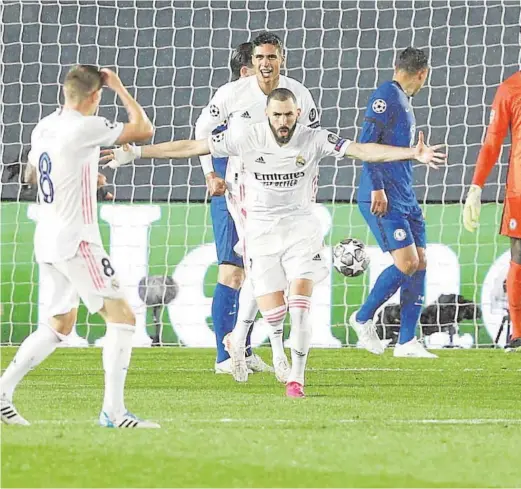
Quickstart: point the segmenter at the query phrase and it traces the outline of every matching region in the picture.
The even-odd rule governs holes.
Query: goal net
[[[460,319],[459,333],[433,335],[428,341],[476,346],[493,343],[506,312],[501,286],[508,260],[508,241],[497,236],[506,170],[508,144],[486,187],[482,224],[476,236],[465,232],[460,224],[461,204],[472,175],[497,84],[519,69],[520,6],[518,1],[290,1],[117,1],[93,0],[59,1],[5,1],[0,5],[2,22],[2,182],[1,343],[17,344],[45,318],[46,304],[39,304],[39,275],[33,258],[32,235],[39,208],[34,204],[34,190],[20,185],[20,176],[32,129],[41,118],[54,111],[59,101],[59,85],[71,64],[82,63],[116,68],[125,85],[129,86],[156,126],[154,142],[193,137],[194,121],[217,88],[231,79],[228,66],[231,49],[266,29],[282,37],[286,52],[285,74],[302,82],[310,89],[319,109],[322,126],[350,138],[357,138],[368,98],[378,84],[392,77],[395,55],[410,44],[427,50],[432,69],[425,87],[413,100],[418,129],[424,130],[429,141],[449,145],[449,165],[435,172],[419,165],[414,172],[415,190],[425,213],[429,241],[426,305],[434,303],[441,294],[460,294],[480,308]],[[146,344],[157,323],[162,344],[212,346],[214,342],[210,319],[211,293],[216,280],[215,253],[203,174],[196,160],[182,161],[175,165],[159,160],[105,172],[114,201],[102,200],[99,205],[102,234],[138,319],[137,341]],[[360,166],[350,161],[323,160],[316,212],[321,213],[328,247],[349,236],[366,242],[372,259],[370,271],[357,279],[345,279],[335,272],[317,288],[313,303],[314,345],[335,346],[356,341],[353,333],[346,336],[345,323],[362,301],[379,272],[389,263],[389,257],[379,251],[360,215],[355,200]],[[147,307],[141,299],[139,283],[147,275],[160,282],[169,277],[171,301],[163,307]],[[76,331],[92,344],[105,333],[99,319],[80,309]],[[105,91],[99,114],[125,121],[125,112],[112,93]],[[261,323],[253,339],[256,344],[266,339]],[[498,340],[504,344],[505,330]]]

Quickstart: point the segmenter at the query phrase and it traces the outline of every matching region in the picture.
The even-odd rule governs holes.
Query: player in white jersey
[[[249,331],[247,338],[246,360],[249,369],[253,372],[260,372],[273,371],[251,348],[251,337],[255,316],[257,312],[256,303],[252,294],[248,294],[248,283],[242,287],[244,277],[242,257],[238,254],[235,248],[239,240],[236,225],[228,208],[226,196],[222,195],[217,195],[212,192],[210,204],[210,210],[218,268],[217,282],[213,290],[211,309],[211,314],[216,344],[216,357],[214,365],[215,373],[220,374],[231,374],[231,359],[225,347],[225,338],[234,328],[239,316],[249,324]],[[233,80],[254,75],[252,60],[253,46],[251,42],[241,44],[233,51],[230,63]],[[223,183],[229,158],[212,158],[213,171]],[[220,125],[214,129],[213,134],[226,129],[227,125]]]
[[[135,321],[134,313],[121,292],[116,271],[102,245],[97,218],[96,194],[100,146],[147,140],[153,135],[153,126],[141,107],[128,92],[114,72],[88,65],[73,66],[66,76],[63,88],[65,105],[40,121],[32,133],[29,160],[38,184],[39,216],[34,239],[35,254],[39,267],[41,288],[40,295],[49,306],[49,320],[26,338],[0,380],[0,408],[2,421],[8,424],[29,425],[27,421],[18,413],[12,402],[14,390],[25,375],[53,352],[61,341],[66,340],[76,321],[80,297],[91,313],[98,312],[107,323],[107,331],[102,356],[105,375],[105,393],[99,421],[102,426],[126,428],[158,428],[156,423],[139,419],[126,410],[124,402],[124,385],[130,361]],[[115,91],[126,107],[130,123],[113,123],[95,115],[101,98],[103,84]]]
[[[282,41],[275,34],[263,32],[253,40],[253,65],[255,76],[244,77],[224,85],[218,89],[208,106],[204,108],[196,123],[195,135],[197,139],[206,138],[211,135],[214,128],[225,120],[228,127],[235,130],[244,129],[253,124],[264,121],[267,96],[276,88],[288,88],[294,93],[302,110],[301,122],[315,128],[319,126],[318,112],[310,92],[298,81],[279,74],[284,61]],[[230,288],[219,286],[211,310],[217,309],[221,301],[225,304],[231,303],[226,297],[233,294],[233,290],[242,287],[239,298],[239,305],[236,324],[240,327],[251,327],[259,310],[249,281],[244,282],[244,273],[235,256],[235,250],[225,263],[219,263],[218,283]],[[243,232],[243,221],[240,208],[240,158],[230,156],[226,169],[225,182],[219,176],[219,169],[213,167],[211,156],[201,156],[201,162],[206,178],[209,192],[212,196],[221,195],[227,187],[226,197],[228,210],[234,221],[239,241]],[[286,362],[280,364],[276,372],[277,378],[285,382],[289,373],[289,367],[285,368]],[[218,342],[226,337],[221,332],[220,322],[216,322],[214,317],[214,326]],[[216,371],[222,370],[224,365],[230,366],[229,359],[216,364]],[[255,369],[249,360],[254,359],[255,354],[248,358],[249,369]],[[219,352],[217,361],[225,357],[226,352]],[[216,236],[216,246],[220,245],[218,236]],[[234,249],[240,253],[240,245]],[[234,315],[235,309],[228,312]]]
[[[308,313],[314,284],[327,277],[328,269],[322,254],[323,242],[320,225],[312,211],[312,196],[318,163],[325,156],[348,157],[374,163],[416,159],[431,166],[445,161],[446,155],[437,151],[440,146],[426,147],[421,132],[416,148],[402,148],[369,143],[361,145],[324,130],[314,130],[297,123],[300,113],[295,96],[289,89],[278,88],[269,95],[267,109],[268,121],[253,125],[244,132],[231,129],[205,139],[193,141],[177,141],[139,148],[134,146],[109,152],[107,159],[115,158],[114,166],[127,163],[135,158],[184,158],[204,154],[218,156],[237,156],[241,158],[243,175],[245,224],[244,243],[247,273],[252,282],[258,305],[266,321],[275,329],[281,329],[286,315],[284,292],[289,284],[288,303],[292,326],[290,341],[291,345],[292,367],[286,387],[288,397],[304,397],[304,375],[311,335]],[[239,337],[234,329],[231,352],[235,380],[247,380],[247,370],[244,357],[244,337]],[[272,346],[280,356],[284,355],[282,340]]]

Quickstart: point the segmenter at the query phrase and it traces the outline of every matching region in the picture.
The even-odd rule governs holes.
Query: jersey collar
[[[392,80],[392,84],[393,83],[402,91],[409,101],[410,101],[412,97],[408,96],[403,89],[401,85],[398,81],[394,80]]]

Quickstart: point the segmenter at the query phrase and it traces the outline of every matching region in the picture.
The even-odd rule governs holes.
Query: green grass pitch
[[[489,350],[465,351],[441,351],[438,360],[394,359],[389,351],[381,358],[353,349],[311,350],[306,399],[285,399],[283,387],[269,374],[254,374],[247,384],[236,384],[231,377],[213,374],[214,351],[174,348],[135,350],[127,383],[127,407],[138,415],[161,422],[162,430],[111,430],[96,426],[102,395],[101,351],[94,349],[60,349],[22,382],[14,398],[19,411],[33,423],[31,427],[2,426],[1,487],[520,487],[519,450],[521,446],[521,355]],[[1,365],[4,370],[17,350],[3,347]],[[269,360],[269,348],[260,348],[261,355]]]

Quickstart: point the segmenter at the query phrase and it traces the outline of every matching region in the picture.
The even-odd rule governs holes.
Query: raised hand
[[[446,146],[443,144],[432,146],[427,146],[424,141],[424,135],[422,131],[419,131],[418,142],[415,148],[415,159],[427,165],[432,168],[437,169],[436,163],[441,164],[447,164],[447,154],[439,151],[436,151]]]
[[[113,71],[107,68],[103,68],[99,71],[102,75],[104,85],[111,89],[115,91],[123,87],[123,85],[118,75]]]

